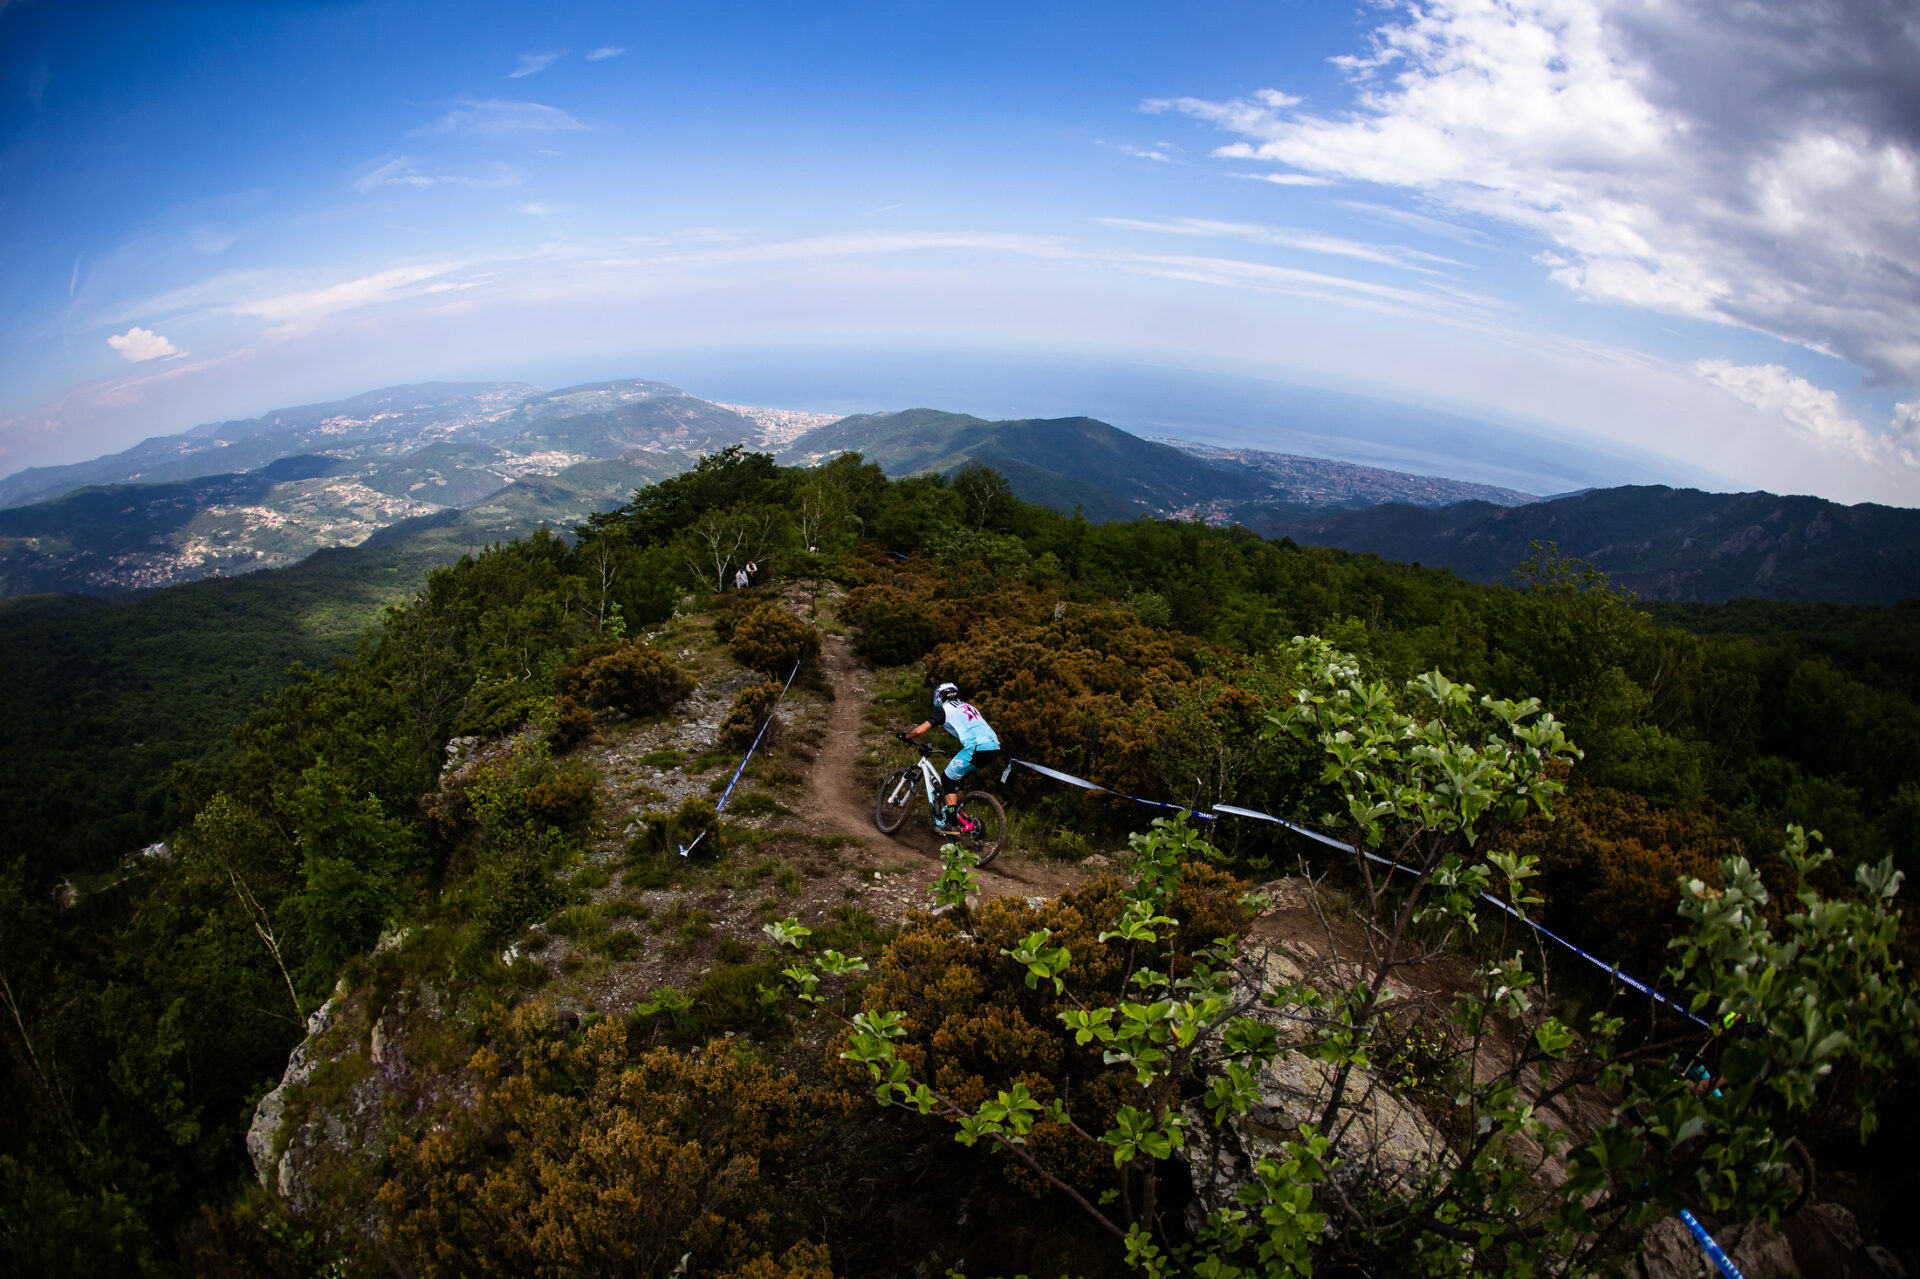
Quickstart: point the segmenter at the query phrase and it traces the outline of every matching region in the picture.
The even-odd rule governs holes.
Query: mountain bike
[[[876,800],[875,819],[877,828],[888,835],[898,831],[904,824],[918,794],[923,788],[931,816],[937,816],[949,784],[931,761],[937,752],[899,732],[894,737],[919,751],[919,761],[894,771],[881,783]],[[1005,834],[1005,813],[998,799],[984,792],[970,791],[958,795],[957,825],[946,828],[934,823],[935,834],[945,841],[958,843],[975,853],[979,867],[990,863],[1000,850]]]

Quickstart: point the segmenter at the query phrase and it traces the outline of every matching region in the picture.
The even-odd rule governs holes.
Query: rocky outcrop
[[[299,1181],[297,1168],[290,1168],[280,1148],[280,1135],[286,1121],[289,1095],[310,1081],[321,1059],[316,1052],[316,1044],[332,1023],[338,1003],[337,997],[325,1003],[310,1016],[306,1026],[307,1038],[294,1048],[280,1083],[258,1101],[245,1143],[259,1182],[265,1188],[297,1203],[293,1187]]]
[[[1303,1124],[1318,1123],[1333,1093],[1335,1070],[1293,1047],[1286,1047],[1259,1076],[1260,1102],[1219,1128],[1198,1101],[1184,1109],[1190,1133],[1211,1135],[1184,1151],[1197,1197],[1189,1212],[1195,1226],[1205,1211],[1226,1205],[1238,1189],[1252,1180],[1254,1167],[1263,1159],[1277,1155]],[[1376,1185],[1416,1186],[1432,1171],[1445,1148],[1445,1138],[1426,1116],[1367,1070],[1355,1068],[1345,1080],[1343,1120],[1333,1133],[1335,1154],[1341,1162],[1335,1176]],[[1297,944],[1273,949],[1262,957],[1259,983],[1265,990],[1303,980],[1318,957]],[[1258,1005],[1248,1015],[1274,1025],[1284,1045],[1299,1044],[1304,1038],[1304,1025],[1280,1010]],[[1265,886],[1286,893],[1290,885]]]
[[[441,999],[430,985],[406,979],[375,1007],[363,991],[339,991],[309,1019],[306,1039],[294,1049],[280,1083],[259,1101],[245,1143],[261,1185],[298,1215],[308,1216],[318,1207],[315,1184],[343,1172],[349,1179],[371,1172],[397,1129],[445,1095],[459,1095],[464,1087],[456,1071],[453,1077],[416,1067],[413,1045],[420,1034],[431,1036],[442,1015]],[[371,1204],[370,1187],[365,1195],[328,1196],[341,1202]],[[405,941],[403,935],[384,939],[375,957]],[[373,1228],[370,1220],[354,1223],[364,1230]]]

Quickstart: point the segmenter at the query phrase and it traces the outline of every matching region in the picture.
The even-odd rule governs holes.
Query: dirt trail
[[[836,832],[859,838],[867,849],[877,852],[892,852],[898,845],[878,830],[873,821],[874,795],[857,780],[856,764],[863,751],[863,729],[871,698],[845,636],[825,635],[820,656],[821,669],[833,692],[821,746],[807,774],[806,784],[817,800],[813,814]]]

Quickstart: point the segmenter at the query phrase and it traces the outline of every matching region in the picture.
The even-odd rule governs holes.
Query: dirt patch
[[[833,693],[819,750],[806,775],[806,787],[811,800],[810,815],[827,830],[857,838],[864,849],[876,855],[886,855],[905,846],[881,833],[874,824],[874,794],[858,780],[857,762],[866,749],[866,717],[872,698],[847,636],[824,636],[820,658],[822,673]]]

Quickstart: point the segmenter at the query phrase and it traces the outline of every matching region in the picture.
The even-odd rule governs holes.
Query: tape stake
[[[746,767],[763,739],[799,670],[805,659],[797,659],[778,697],[768,712],[753,741],[737,767],[716,805],[716,817],[724,811]],[[703,830],[690,844],[679,846],[679,853],[684,858],[688,857],[709,831]]]
[[[1703,1251],[1725,1279],[1744,1279],[1742,1274],[1713,1237],[1689,1211],[1683,1208],[1678,1214]]]

